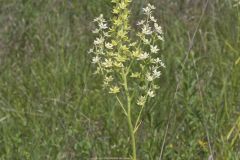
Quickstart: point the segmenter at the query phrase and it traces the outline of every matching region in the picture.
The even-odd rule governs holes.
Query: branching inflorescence
[[[161,75],[161,69],[166,67],[160,58],[159,42],[164,41],[163,32],[161,27],[155,18],[152,13],[155,9],[154,5],[148,4],[145,9],[143,7],[144,18],[137,23],[137,25],[140,29],[134,33],[136,33],[134,38],[129,35],[133,31],[129,24],[129,18],[130,12],[128,7],[132,0],[111,0],[114,4],[113,11],[114,15],[109,24],[107,23],[102,14],[93,20],[98,27],[92,32],[97,35],[94,41],[94,46],[89,50],[89,54],[93,54],[92,63],[96,65],[96,69],[95,73],[104,76],[103,87],[108,90],[109,93],[114,94],[122,109],[127,118],[132,141],[132,159],[136,160],[136,153],[135,134],[140,124],[140,117],[147,101],[151,98],[155,96],[158,88],[157,81]],[[137,116],[134,121],[133,116],[131,111],[135,105],[141,106]]]

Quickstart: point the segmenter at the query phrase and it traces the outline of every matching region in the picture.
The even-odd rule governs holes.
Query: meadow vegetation
[[[114,96],[105,91],[102,86],[102,78],[94,74],[96,67],[91,63],[92,57],[88,52],[94,41],[95,37],[92,33],[94,26],[93,19],[103,13],[107,20],[112,17],[111,11],[113,6],[110,0],[0,0],[0,160],[43,160],[63,160],[114,159],[128,158],[131,153],[130,140],[126,118]],[[133,28],[137,28],[136,22],[142,17],[142,9],[149,2],[156,7],[154,15],[162,27],[164,34],[164,42],[159,42],[161,59],[166,66],[157,82],[160,87],[156,92],[154,98],[147,102],[141,117],[141,124],[136,135],[137,159],[142,160],[200,160],[204,159],[215,160],[238,160],[240,156],[240,7],[232,0],[181,0],[177,1],[169,0],[135,0],[130,4],[130,23]]]

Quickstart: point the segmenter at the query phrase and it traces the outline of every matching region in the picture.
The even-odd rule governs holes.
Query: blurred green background
[[[91,64],[91,57],[86,53],[92,44],[94,38],[91,32],[93,28],[92,19],[102,13],[110,19],[112,5],[110,0],[0,0],[0,160],[83,160],[116,157],[128,157],[130,150],[128,130],[126,122],[120,108],[114,99],[102,90],[100,78],[93,74],[95,68]],[[240,154],[240,7],[233,7],[233,1],[229,0],[133,0],[131,25],[135,26],[142,13],[141,9],[149,2],[157,7],[155,15],[162,26],[165,34],[165,41],[162,47],[162,58],[167,67],[159,83],[161,87],[155,99],[150,102],[145,110],[142,118],[143,122],[137,135],[138,157],[141,160],[239,160]]]

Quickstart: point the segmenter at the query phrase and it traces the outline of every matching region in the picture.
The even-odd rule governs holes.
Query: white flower
[[[98,29],[96,29],[91,32],[95,34],[99,33],[100,30]]]
[[[152,74],[148,73],[146,75],[147,81],[149,81],[150,82],[154,80],[154,77],[150,75]]]
[[[113,77],[110,75],[111,76],[106,76],[105,79],[105,81],[109,82],[113,81]]]
[[[142,39],[144,44],[150,44],[150,40],[146,39],[148,38],[144,38]]]
[[[142,29],[142,33],[146,35],[148,35],[152,34],[151,27],[148,26],[150,25],[144,25]]]
[[[145,8],[143,8],[143,10],[144,14],[149,15],[152,13],[151,8],[147,7]]]
[[[159,50],[157,46],[155,46],[157,45],[153,46],[151,44],[150,49],[152,53],[157,53]]]
[[[107,29],[108,28],[106,23],[101,23],[103,22],[99,23],[99,28],[102,29]]]
[[[165,64],[162,62],[163,61],[158,58],[154,59],[151,59],[151,63],[158,64],[160,64],[161,67],[166,68]]]
[[[106,87],[109,83],[109,82],[113,81],[113,77],[110,75],[111,76],[106,76],[104,80],[104,85],[106,85]]]
[[[113,45],[110,43],[105,43],[105,47],[108,49],[113,49]]]
[[[109,33],[107,32],[103,32],[103,35],[106,37],[110,37]]]
[[[102,23],[100,22],[105,22],[105,19],[103,18],[103,14],[100,14],[100,16],[94,19],[94,22],[99,22]]]
[[[132,43],[130,43],[129,46],[133,47],[134,46],[138,43],[134,42]]]
[[[96,40],[94,40],[94,45],[98,45],[103,44],[104,40],[104,38],[100,37],[102,38],[96,38]]]
[[[148,58],[149,56],[150,55],[146,52],[143,53],[138,56],[138,60],[144,60]]]
[[[153,59],[153,63],[157,63],[155,64],[162,62],[158,57],[155,59]]]
[[[142,21],[138,21],[137,24],[138,25],[143,25],[145,22],[145,20],[140,20]]]
[[[99,49],[96,49],[95,54],[98,55],[105,55],[105,51],[104,53],[103,50]]]
[[[161,67],[166,68],[165,64],[161,61],[160,64]]]
[[[159,40],[164,41],[164,37],[160,35],[157,36]]]
[[[150,4],[148,4],[146,8],[143,8],[144,15],[145,14],[149,16],[150,14],[151,16],[152,10],[156,9],[155,6],[154,6]]]
[[[160,26],[156,23],[154,23],[154,27],[157,33],[161,35],[163,34],[162,27]]]
[[[155,95],[154,91],[150,90],[147,92],[147,95],[150,97],[154,97]]]
[[[150,15],[150,20],[154,22],[158,22],[157,21],[154,17]]]
[[[111,59],[105,59],[105,60],[102,64],[103,66],[107,68],[112,67],[113,63]]]
[[[158,89],[161,88],[157,85],[153,84],[152,87],[154,89]]]
[[[146,96],[140,96],[137,101],[137,104],[140,106],[144,106],[146,102]]]
[[[92,48],[88,50],[90,51],[86,52],[89,54],[94,52],[94,49]]]
[[[152,70],[156,70],[160,68],[159,67],[157,64],[156,66],[152,66],[151,68]]]
[[[93,56],[92,63],[95,64],[99,62],[101,58],[97,56],[95,56],[94,58]]]
[[[156,23],[154,23],[154,27],[156,32],[157,32],[158,35],[157,36],[159,40],[164,41],[163,34],[162,27],[160,26]]]
[[[148,6],[151,10],[153,10],[157,8],[149,3]]]
[[[159,78],[161,74],[161,72],[156,70],[157,69],[153,70],[153,77],[155,78]]]

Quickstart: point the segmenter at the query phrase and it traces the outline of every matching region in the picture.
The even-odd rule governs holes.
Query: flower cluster
[[[236,7],[240,6],[240,0],[235,0],[234,2],[236,3],[232,6]]]
[[[150,98],[154,97],[156,93],[155,93],[159,86],[155,84],[157,79],[160,78],[161,72],[161,68],[165,68],[165,65],[159,57],[160,53],[160,49],[158,47],[158,41],[164,41],[163,32],[162,27],[158,24],[156,19],[153,15],[153,10],[156,10],[155,6],[148,4],[146,8],[143,8],[143,12],[145,16],[145,18],[136,23],[140,28],[141,31],[137,33],[138,36],[140,40],[139,44],[140,43],[142,47],[140,52],[142,53],[138,55],[138,56],[137,60],[142,62],[139,63],[145,66],[145,68],[141,74],[144,74],[143,78],[146,82],[144,87],[143,88],[145,94],[141,95],[137,100],[137,104],[143,106],[148,98]]]
[[[153,12],[156,8],[149,3],[146,8],[142,8],[145,18],[141,20],[136,24],[139,26],[139,31],[137,31],[137,39],[130,39],[129,35],[132,30],[129,25],[128,21],[130,13],[126,8],[132,0],[112,0],[112,2],[116,4],[113,10],[114,16],[111,21],[111,26],[108,25],[102,14],[93,20],[98,27],[92,33],[97,34],[93,48],[89,50],[89,53],[93,55],[92,63],[96,65],[96,74],[100,74],[104,76],[103,86],[108,89],[109,93],[115,94],[128,91],[131,97],[135,97],[136,104],[140,106],[144,106],[148,98],[154,97],[158,88],[157,82],[161,75],[161,69],[166,67],[160,57],[160,49],[158,44],[162,41],[164,41],[162,28],[157,22],[156,18],[153,16]]]

